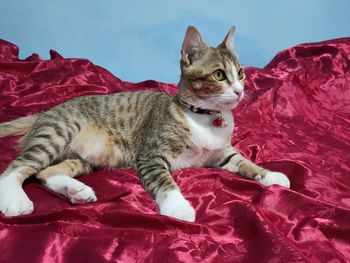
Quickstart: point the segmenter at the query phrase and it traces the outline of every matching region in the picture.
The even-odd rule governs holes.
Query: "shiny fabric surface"
[[[10,218],[0,216],[0,262],[255,262],[350,262],[350,37],[322,42],[299,45],[281,52],[263,69],[246,67],[246,85],[247,95],[243,103],[234,111],[236,128],[231,141],[241,153],[252,160],[272,170],[285,172],[291,180],[291,189],[273,186],[267,188],[229,172],[216,169],[187,169],[174,173],[174,177],[186,197],[193,205],[197,214],[196,223],[187,223],[159,215],[155,204],[150,196],[144,191],[134,170],[104,169],[79,177],[81,181],[93,187],[98,198],[97,202],[84,205],[71,205],[61,196],[48,190],[33,179],[25,184],[24,189],[34,203],[35,209],[33,214]],[[43,60],[36,53],[24,60],[18,59],[18,47],[0,39],[0,121],[4,122],[26,115],[46,110],[70,98],[91,94],[106,94],[124,91],[153,90],[177,94],[177,85],[148,81],[136,84],[122,81],[104,69],[85,59],[66,59],[51,50],[51,60]],[[16,137],[0,139],[0,173],[4,170],[15,155]]]

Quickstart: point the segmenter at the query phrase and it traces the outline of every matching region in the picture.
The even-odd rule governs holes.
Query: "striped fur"
[[[93,190],[72,178],[78,175],[89,172],[95,167],[135,168],[146,190],[154,197],[160,208],[160,213],[189,221],[194,221],[194,210],[183,196],[171,175],[172,170],[188,166],[222,167],[252,179],[261,180],[270,172],[252,163],[234,151],[230,144],[230,137],[233,131],[233,120],[231,110],[243,97],[244,75],[240,74],[241,66],[230,48],[231,41],[234,31],[233,27],[222,44],[215,48],[208,48],[194,27],[189,27],[182,48],[180,94],[188,103],[198,107],[220,110],[229,121],[228,129],[210,126],[211,119],[216,117],[210,115],[202,117],[190,112],[174,97],[159,92],[128,92],[110,95],[85,96],[70,100],[45,112],[6,123],[0,125],[0,137],[11,135],[24,135],[21,141],[20,154],[8,167],[0,179],[0,210],[6,215],[15,215],[32,212],[33,206],[21,188],[15,188],[27,178],[33,175],[44,181],[49,188],[64,195],[74,203],[82,203],[96,200]],[[226,80],[218,81],[212,75],[217,70],[222,70],[225,74]],[[13,185],[12,190],[6,190],[5,184]],[[15,202],[18,209],[9,206]],[[17,201],[16,194],[21,197]]]

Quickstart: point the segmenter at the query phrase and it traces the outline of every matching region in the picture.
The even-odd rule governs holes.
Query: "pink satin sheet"
[[[144,191],[134,170],[105,169],[81,176],[79,180],[93,187],[98,198],[98,202],[82,205],[72,205],[59,195],[50,191],[33,179],[24,185],[24,189],[34,203],[35,209],[34,214],[8,218],[0,215],[0,262],[210,262],[275,262],[350,262],[350,37],[322,42],[299,45],[280,52],[264,69],[250,67],[246,68],[246,100],[234,111],[236,128],[231,140],[237,150],[255,162],[273,170],[284,172],[291,179],[291,190],[274,185],[268,188],[229,172],[218,169],[187,169],[174,173],[174,177],[186,197],[195,208],[197,215],[196,223],[188,223],[160,215],[152,198]],[[51,50],[51,60],[43,60],[36,53],[24,60],[18,59],[18,47],[0,39],[0,121],[4,122],[33,113],[44,111],[70,98],[92,94],[107,94],[125,91],[154,90],[177,94],[176,85],[150,81],[139,83],[123,82],[106,70],[85,59],[68,59]],[[17,137],[0,139],[0,173],[4,170],[11,160],[17,155],[15,148]]]

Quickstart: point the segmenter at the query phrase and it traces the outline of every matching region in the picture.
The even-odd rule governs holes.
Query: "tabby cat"
[[[0,177],[0,209],[5,216],[14,216],[32,213],[34,205],[22,189],[22,183],[33,174],[52,190],[68,198],[70,202],[76,204],[92,202],[97,200],[93,189],[74,178],[81,174],[90,172],[93,167],[136,168],[145,189],[155,198],[161,214],[192,222],[195,220],[195,210],[184,197],[171,175],[171,171],[189,167],[220,167],[257,181],[266,186],[273,184],[289,187],[289,180],[284,174],[267,170],[254,164],[235,151],[229,142],[234,128],[233,116],[231,110],[242,100],[245,75],[243,69],[231,48],[231,43],[236,28],[232,27],[222,43],[217,48],[207,47],[196,28],[191,26],[187,30],[182,46],[181,57],[181,76],[178,95],[174,96],[158,92],[130,92],[108,95],[86,96],[75,98],[44,112],[21,118],[0,125],[0,137],[12,135],[24,135],[21,141],[20,154],[8,167]]]

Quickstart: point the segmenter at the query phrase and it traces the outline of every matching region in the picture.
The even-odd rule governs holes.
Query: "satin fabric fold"
[[[25,183],[24,189],[35,205],[34,214],[15,217],[0,216],[0,262],[255,262],[350,262],[350,37],[315,43],[302,44],[282,51],[264,68],[246,67],[246,97],[239,107],[234,110],[236,128],[231,142],[245,156],[269,169],[284,172],[291,179],[291,189],[273,186],[267,188],[229,172],[218,169],[185,169],[174,173],[175,180],[196,210],[197,218],[195,223],[188,223],[160,215],[152,198],[144,191],[134,170],[104,169],[79,177],[81,181],[93,187],[98,198],[98,202],[82,205],[70,205],[64,198],[41,185],[34,178]],[[178,91],[176,85],[150,81],[139,83],[123,82],[108,71],[84,59],[66,59],[51,49],[51,59],[45,61],[36,53],[24,60],[18,58],[19,47],[0,39],[0,121],[4,122],[33,113],[44,111],[73,97],[94,94],[107,94],[125,91],[150,90],[166,92],[173,95]],[[16,137],[0,138],[0,173],[15,156]]]

